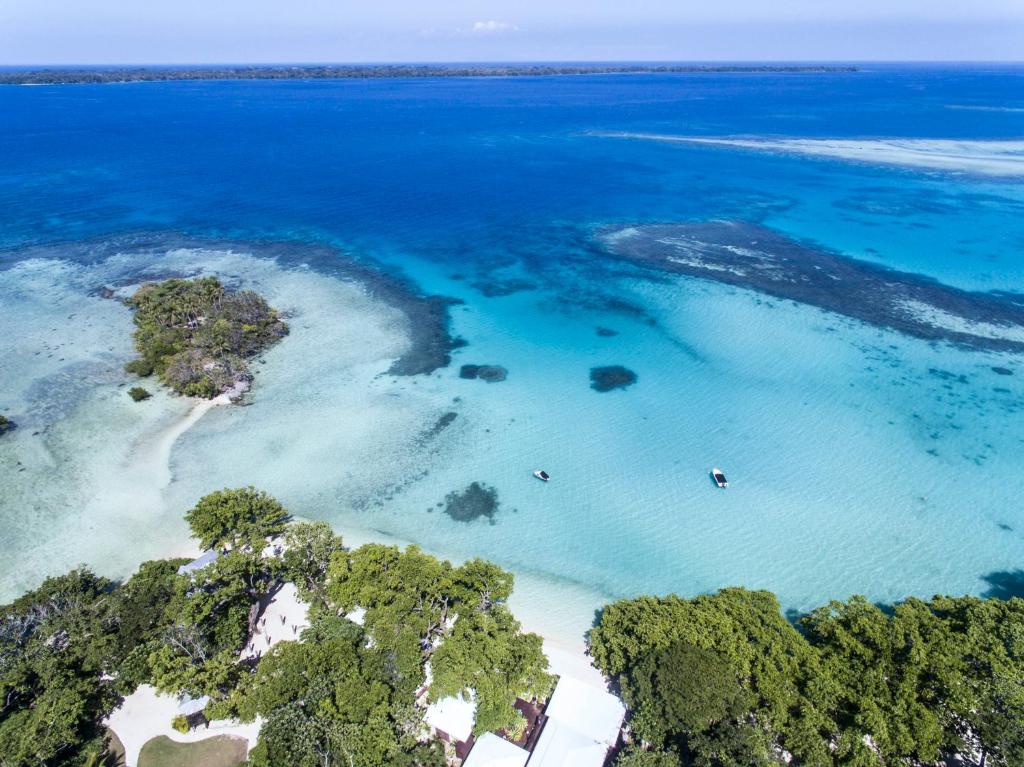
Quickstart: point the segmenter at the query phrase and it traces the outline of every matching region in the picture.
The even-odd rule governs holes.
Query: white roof
[[[365,621],[366,609],[362,607],[358,606],[351,611],[345,614],[345,617],[349,620],[361,626],[365,625]]]
[[[197,698],[186,696],[179,699],[179,704],[178,709],[181,714],[187,716],[203,711],[211,698],[205,695]]]
[[[551,719],[566,724],[591,740],[601,744],[606,748],[614,746],[618,739],[620,730],[625,714],[625,708],[622,702],[614,695],[606,691],[602,691],[568,676],[561,676],[544,713]]]
[[[608,751],[607,746],[592,739],[570,726],[555,719],[549,719],[544,726],[529,762],[529,767],[603,767]]]
[[[443,732],[458,741],[466,741],[471,736],[475,719],[476,703],[471,697],[468,701],[460,694],[458,697],[449,696],[429,705],[426,709],[424,719],[430,726]]]
[[[197,558],[186,564],[179,567],[177,571],[179,575],[188,573],[200,570],[214,562],[219,556],[219,552],[215,550],[209,550]]]
[[[528,751],[493,734],[488,732],[476,740],[470,753],[463,763],[463,767],[525,767],[530,755]]]

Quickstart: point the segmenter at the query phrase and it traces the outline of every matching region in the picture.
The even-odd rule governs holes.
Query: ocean
[[[188,549],[182,513],[207,491],[254,484],[278,496],[299,517],[329,520],[350,541],[395,540],[453,558],[488,557],[518,574],[517,608],[549,633],[578,638],[604,601],[644,593],[696,594],[734,585],[774,590],[787,610],[803,610],[856,593],[883,602],[938,593],[1021,594],[1024,588],[1024,328],[1007,320],[1024,301],[1024,71],[1020,66],[866,66],[848,73],[618,75],[457,79],[150,83],[1,88],[0,106],[0,411],[20,426],[0,439],[0,597],[8,599],[47,576],[80,563],[122,577],[144,559]],[[292,335],[264,356],[246,406],[217,408],[186,423],[190,403],[163,393],[140,405],[128,400],[131,317],[99,287],[128,291],[141,280],[200,272],[261,291],[289,314]],[[821,300],[751,282],[749,272],[704,258],[738,253],[737,246],[692,240],[720,230],[708,222],[730,222],[823,260]],[[424,295],[447,298],[452,363],[420,375],[392,375],[391,364],[414,344],[407,307]],[[849,281],[829,289],[832,268],[847,281],[867,273],[902,290],[890,308],[946,333],[933,338],[842,303]],[[638,263],[607,247],[616,235],[680,232],[697,275]],[[618,365],[636,375],[632,385],[599,392],[591,370]],[[401,285],[405,299],[385,301],[366,282],[370,272]],[[497,382],[460,377],[461,365],[501,366],[508,376]],[[784,286],[796,279],[774,251],[763,257]],[[714,465],[726,471],[731,487],[719,491],[707,475]]]

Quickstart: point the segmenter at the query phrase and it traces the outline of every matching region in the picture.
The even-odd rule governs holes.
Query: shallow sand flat
[[[202,482],[178,494],[172,491],[171,455],[185,433],[210,419],[209,411],[247,409],[172,396],[153,381],[143,382],[155,395],[149,401],[133,403],[124,388],[136,380],[121,371],[130,354],[131,312],[117,301],[88,295],[92,288],[117,281],[147,265],[116,255],[89,267],[41,258],[5,271],[5,301],[0,348],[5,367],[9,414],[20,426],[0,441],[0,520],[9,548],[0,573],[0,593],[6,599],[37,583],[41,578],[84,562],[106,575],[124,576],[144,559],[192,551],[181,514],[202,494],[214,488]],[[370,298],[359,286],[320,275],[305,268],[284,269],[273,261],[229,252],[179,250],[172,251],[150,266],[164,273],[217,273],[224,281],[257,288],[305,330],[306,352],[331,362],[317,374],[339,379],[358,373],[369,378],[383,371],[407,346],[401,313]],[[346,316],[346,323],[336,323],[336,311]],[[247,399],[257,403],[260,394],[254,390]],[[301,360],[293,360],[301,378]],[[258,390],[261,365],[256,362]],[[328,316],[313,310],[330,308]],[[266,354],[271,360],[280,345]],[[55,349],[43,356],[34,351]]]
[[[867,163],[1005,178],[1024,178],[1024,141],[1000,140],[892,139],[798,139],[707,137],[649,133],[618,132],[596,134],[603,136],[711,146],[769,152],[781,152]]]

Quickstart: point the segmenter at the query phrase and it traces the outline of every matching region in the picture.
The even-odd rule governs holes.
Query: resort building
[[[530,767],[602,767],[610,751],[618,742],[626,708],[616,696],[570,677],[562,676],[559,680],[544,713],[547,718],[528,763]]]
[[[569,676],[561,676],[545,709],[533,717],[521,708],[527,718],[530,734],[526,735],[521,744],[513,744],[492,733],[485,734],[474,742],[456,736],[459,745],[472,747],[462,767],[577,767],[603,767],[611,750],[618,743],[626,708],[615,695]],[[464,706],[444,710],[447,716],[444,720],[450,727],[461,726],[460,733],[472,734],[473,718],[465,719],[474,712]],[[428,722],[438,730],[443,730],[428,717]],[[458,700],[451,697],[439,703]],[[452,736],[450,730],[443,731]]]
[[[471,695],[467,697],[460,695],[446,697],[428,705],[424,713],[424,720],[431,728],[437,736],[451,744],[460,758],[464,758],[473,745],[472,736],[476,712],[476,702]]]
[[[463,763],[462,767],[525,767],[530,757],[530,752],[492,733],[484,733],[475,743],[469,755]]]
[[[218,551],[214,550],[210,550],[205,552],[197,558],[179,567],[177,573],[181,575],[187,574],[201,570],[218,559],[220,555]]]

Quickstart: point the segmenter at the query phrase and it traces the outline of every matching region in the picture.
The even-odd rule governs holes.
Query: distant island
[[[53,68],[0,72],[0,84],[25,85],[58,84],[91,84],[158,81],[221,80],[304,80],[457,77],[501,77],[651,73],[822,73],[855,72],[858,68],[851,66],[792,65],[647,65],[641,64],[607,65],[394,65],[207,66],[185,67]]]

